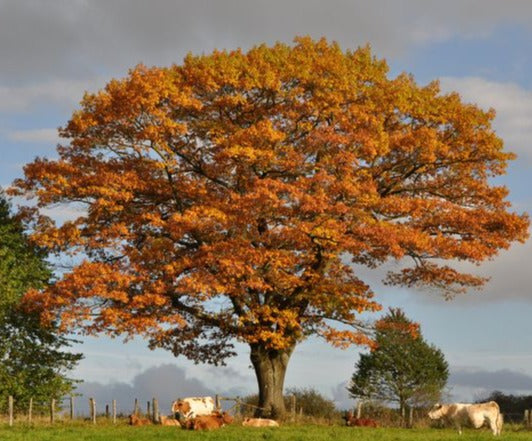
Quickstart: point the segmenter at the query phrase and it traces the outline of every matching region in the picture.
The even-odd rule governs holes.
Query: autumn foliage
[[[26,209],[37,242],[60,255],[72,255],[76,265],[48,290],[28,293],[27,300],[50,318],[59,317],[65,328],[82,327],[88,332],[147,336],[153,347],[163,347],[192,359],[218,363],[233,353],[230,342],[234,339],[274,351],[289,348],[313,333],[336,345],[370,342],[358,323],[360,313],[380,309],[369,286],[358,277],[352,263],[374,268],[392,260],[401,260],[406,265],[386,279],[389,284],[434,286],[450,294],[483,284],[484,279],[456,270],[453,261],[481,262],[527,237],[528,218],[509,211],[506,188],[492,184],[489,179],[504,173],[508,160],[514,159],[490,126],[495,114],[461,102],[458,93],[441,95],[437,81],[421,87],[406,73],[389,80],[386,62],[374,59],[369,48],[343,52],[337,44],[298,37],[294,45],[257,46],[248,51],[218,51],[202,56],[187,55],[182,64],[166,68],[138,66],[124,79],[110,81],[103,91],[85,95],[80,108],[60,132],[66,143],[58,148],[58,159],[39,158],[25,167],[25,179],[17,181],[12,192],[37,198],[37,210]],[[59,225],[41,213],[43,208],[71,203],[81,210],[78,217]]]

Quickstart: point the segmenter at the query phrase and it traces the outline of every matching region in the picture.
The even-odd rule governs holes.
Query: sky
[[[438,78],[443,91],[458,91],[465,101],[496,110],[495,129],[505,142],[505,148],[518,154],[505,176],[496,181],[509,187],[514,211],[532,213],[532,1],[526,0],[375,0],[371,2],[352,0],[92,0],[0,0],[0,186],[6,187],[23,174],[23,166],[38,156],[56,158],[57,128],[65,124],[86,91],[96,91],[114,77],[122,77],[136,64],[165,66],[180,62],[187,53],[208,53],[215,49],[249,48],[253,45],[278,41],[289,43],[299,34],[336,41],[346,50],[370,43],[375,56],[388,60],[391,78],[402,72],[410,72],[421,85]],[[474,271],[492,278],[482,290],[447,301],[433,293],[386,287],[379,283],[379,273],[366,273],[384,307],[399,306],[420,325],[425,339],[442,350],[450,366],[448,399],[468,401],[480,398],[495,390],[517,394],[532,394],[532,241],[515,246]],[[84,380],[79,391],[101,403],[117,398],[122,409],[132,408],[134,397],[144,402],[157,395],[164,409],[174,397],[217,393],[243,396],[257,390],[247,348],[238,344],[238,355],[222,368],[195,364],[160,350],[150,351],[141,339],[124,344],[121,339],[88,338],[74,348],[86,356],[71,376]],[[344,408],[355,405],[345,391],[361,349],[338,350],[312,338],[298,346],[287,370],[286,387],[313,387]]]

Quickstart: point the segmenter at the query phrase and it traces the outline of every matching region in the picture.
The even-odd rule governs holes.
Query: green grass
[[[352,428],[340,426],[288,425],[277,428],[248,428],[234,425],[210,432],[193,432],[171,427],[152,426],[132,427],[120,422],[115,426],[106,424],[94,426],[81,424],[57,424],[53,426],[40,426],[34,427],[19,425],[11,428],[5,425],[0,426],[0,441],[7,441],[197,441],[300,441],[411,441],[446,441],[450,440],[471,441],[496,440],[488,429],[466,430],[460,437],[454,429],[445,429]],[[513,441],[532,440],[532,432],[508,427],[498,439]]]

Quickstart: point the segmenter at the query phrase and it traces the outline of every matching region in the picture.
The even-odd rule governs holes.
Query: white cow
[[[463,425],[471,425],[475,428],[479,428],[485,424],[488,424],[494,435],[500,435],[502,428],[503,421],[498,404],[493,401],[484,403],[472,404],[457,403],[451,404],[435,404],[428,414],[429,418],[436,420],[443,420],[454,425],[460,434],[463,433],[461,429]]]
[[[243,426],[250,427],[279,427],[279,423],[276,421],[271,419],[255,418],[245,418],[242,423]]]
[[[172,403],[171,411],[178,418],[190,419],[202,415],[211,415],[215,410],[215,400],[211,397],[187,397],[189,398],[178,399]]]

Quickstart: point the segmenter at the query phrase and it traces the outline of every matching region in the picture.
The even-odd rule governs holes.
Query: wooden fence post
[[[113,399],[112,402],[112,418],[113,424],[116,424],[117,411],[116,400],[117,399]]]
[[[109,404],[106,404],[105,409],[105,413],[106,419],[109,419],[110,415],[110,413]]]
[[[9,421],[9,426],[12,427],[13,425],[13,419],[14,419],[13,415],[14,411],[14,407],[13,396],[10,395],[8,398],[8,403]]]
[[[293,423],[296,419],[296,398],[295,394],[292,394],[290,398],[291,417]]]
[[[139,407],[138,400],[139,399],[135,398],[134,407],[134,412],[133,410],[134,415],[138,415],[139,413]]]
[[[158,401],[155,397],[153,398],[152,399],[152,404],[153,418],[152,418],[154,423],[158,423],[160,421],[159,408]]]
[[[220,397],[217,393],[215,396],[215,407],[218,412],[221,408]]]
[[[74,396],[71,395],[70,398],[70,419],[73,420],[74,418]]]
[[[236,397],[235,413],[235,417],[240,417],[241,415],[241,401],[239,396]]]
[[[33,403],[33,397],[30,397],[28,409],[28,423],[31,423],[32,421]]]
[[[525,409],[524,412],[523,425],[524,423],[525,428],[528,428],[529,418],[529,410],[527,409]]]
[[[412,428],[413,426],[413,407],[411,407],[409,408],[408,419],[408,428]]]
[[[96,403],[94,399],[95,398],[90,398],[89,401],[90,405],[90,409],[91,419],[93,424],[96,424]]]
[[[362,414],[362,401],[359,401],[357,404],[357,412],[356,414],[358,419],[361,418]]]
[[[50,402],[50,423],[53,424],[55,423],[55,403],[56,401],[53,397]]]

